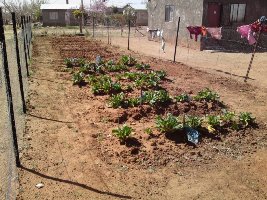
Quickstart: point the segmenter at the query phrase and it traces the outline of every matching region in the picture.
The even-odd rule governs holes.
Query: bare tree
[[[17,20],[20,20],[20,16],[24,15],[28,15],[32,16],[33,20],[40,20],[41,12],[40,10],[41,4],[47,3],[49,1],[47,0],[37,0],[23,1],[23,2],[20,0],[0,0],[0,1],[4,6],[5,13],[8,17],[8,13],[15,12],[16,14]]]

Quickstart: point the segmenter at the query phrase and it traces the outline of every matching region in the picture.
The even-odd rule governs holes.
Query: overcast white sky
[[[49,0],[51,4],[52,3],[65,4],[66,2],[66,0]],[[122,2],[126,2],[126,3],[130,2],[134,3],[132,2],[136,2],[138,3],[143,1],[141,0],[116,0],[115,1]],[[79,0],[69,0],[69,3],[72,4],[80,4],[81,1]],[[90,4],[90,0],[84,0],[84,4],[88,4],[88,5]],[[115,0],[111,0],[113,1]]]

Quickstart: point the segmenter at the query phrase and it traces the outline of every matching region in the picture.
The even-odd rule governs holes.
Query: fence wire
[[[16,199],[18,186],[18,176],[17,169],[15,163],[15,158],[14,149],[10,119],[10,114],[8,110],[9,103],[8,102],[3,61],[3,56],[1,53],[0,57],[1,61],[0,72],[0,199]],[[23,147],[24,149],[22,140],[25,128],[25,114],[23,113],[19,79],[18,72],[18,68],[16,56],[15,42],[12,28],[10,26],[6,26],[5,29],[6,45],[8,65],[10,78],[12,94],[14,111],[16,126],[18,141],[20,151]],[[25,97],[27,97],[27,76],[25,56],[24,43],[24,35],[22,30],[18,30],[18,42],[19,52],[23,82],[24,90]],[[26,30],[28,36],[30,32],[30,25]],[[1,45],[1,49],[3,52],[2,43]]]

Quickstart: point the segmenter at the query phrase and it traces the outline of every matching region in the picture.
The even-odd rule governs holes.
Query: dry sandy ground
[[[193,67],[224,76],[235,78],[241,81],[243,81],[246,74],[251,57],[251,53],[244,53],[209,51],[201,51],[179,46],[177,48],[176,61],[189,65]],[[164,54],[161,50],[161,43],[153,41],[148,41],[147,37],[142,37],[131,37],[130,42],[130,50],[158,58],[173,60],[174,56],[174,45],[167,42]],[[255,85],[260,85],[263,87],[267,88],[267,81],[266,77],[267,73],[267,69],[266,65],[267,59],[267,52],[263,53],[257,53],[254,59],[253,65],[249,77],[250,77],[249,82]],[[117,46],[127,49],[127,37],[123,37],[111,37],[111,44]],[[104,42],[107,42],[107,37],[104,38],[98,38]]]
[[[42,37],[35,40],[32,68],[34,72],[31,78],[29,86],[29,111],[27,116],[26,131],[24,138],[24,147],[21,153],[23,168],[19,170],[20,188],[18,199],[126,199],[222,199],[267,199],[267,173],[266,166],[267,162],[266,137],[260,141],[256,141],[251,144],[256,146],[255,152],[248,152],[242,156],[235,158],[225,156],[218,159],[213,159],[207,164],[192,166],[175,166],[163,168],[131,170],[125,165],[114,165],[103,162],[101,158],[97,156],[99,151],[98,144],[92,137],[100,127],[105,126],[105,122],[96,121],[94,106],[90,98],[86,99],[78,87],[73,87],[71,81],[64,80],[64,73],[58,71],[58,66],[62,65],[62,60],[48,38]],[[191,83],[194,85],[211,86],[221,94],[223,101],[227,102],[235,111],[245,110],[253,112],[262,125],[267,120],[266,111],[266,89],[240,83],[222,78],[216,75],[199,72],[199,76],[192,77]],[[184,66],[186,76],[173,73],[172,76],[177,78],[177,83],[186,81],[191,71],[195,73],[194,69]],[[82,123],[81,116],[90,108],[94,113],[88,123]],[[165,65],[167,70],[174,72],[176,67],[182,67],[162,60],[160,63]],[[45,187],[38,189],[34,186],[39,183],[43,183]],[[222,81],[215,82],[218,78]]]

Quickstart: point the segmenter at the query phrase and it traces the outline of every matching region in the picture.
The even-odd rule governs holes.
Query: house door
[[[218,3],[208,3],[208,26],[211,27],[218,27],[220,26],[221,14],[221,5]]]

